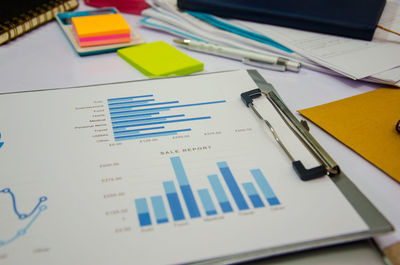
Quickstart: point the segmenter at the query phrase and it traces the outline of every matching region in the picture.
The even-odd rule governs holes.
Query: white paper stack
[[[222,18],[202,13],[178,10],[176,0],[147,0],[153,8],[145,10],[142,14],[148,16],[140,22],[145,26],[168,32],[181,37],[215,43],[248,50],[256,51],[260,53],[274,53],[301,62],[303,67],[331,74],[341,75],[357,80],[400,86],[400,36],[390,33],[378,28],[372,41],[367,41],[310,32],[252,22]],[[380,21],[378,25],[395,30],[400,27],[400,2],[387,2],[386,6]]]

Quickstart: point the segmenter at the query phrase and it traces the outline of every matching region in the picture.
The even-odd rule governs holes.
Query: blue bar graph
[[[132,115],[154,115],[154,113],[158,113],[159,114],[161,112],[151,109],[144,109],[144,110],[137,111],[139,110],[131,111],[126,111],[110,112],[111,119],[113,119],[117,117],[126,117]],[[168,109],[163,109],[163,111],[166,111],[170,109]]]
[[[234,211],[233,210],[231,205],[226,194],[222,185],[220,181],[219,180],[217,175],[209,175],[208,178],[213,190],[213,191],[217,198],[219,204],[223,213],[226,213]]]
[[[270,206],[275,206],[280,204],[280,202],[278,198],[276,196],[274,192],[263,174],[260,169],[252,169],[254,170],[250,170],[250,171],[257,183],[264,195]]]
[[[115,121],[128,120],[136,118],[146,118],[154,116],[152,115],[157,115],[160,113],[158,112],[153,112],[149,113],[143,114],[125,115],[121,116],[116,116],[112,117],[112,120]]]
[[[132,127],[143,126],[159,124],[165,124],[172,123],[185,122],[198,120],[211,119],[210,115],[205,117],[190,118],[184,119],[167,120],[161,121],[152,121],[146,120],[148,121],[142,121],[141,123],[137,123],[126,125],[117,125],[113,126],[113,129],[117,129],[128,128]]]
[[[152,205],[154,210],[155,218],[156,216],[156,221],[158,224],[162,223],[166,223],[168,222],[168,218],[167,214],[162,197],[163,196],[152,196],[151,199]]]
[[[149,103],[143,103],[141,104],[137,102],[133,103],[126,103],[122,106],[112,107],[114,106],[109,106],[109,108],[110,112],[126,110],[133,110],[138,107],[142,107],[155,106],[162,105],[175,104],[180,102],[178,101],[171,101],[167,102]]]
[[[136,208],[140,226],[143,227],[158,224],[169,223],[170,220],[177,221],[229,213],[236,211],[242,211],[252,209],[264,208],[267,206],[276,206],[281,204],[264,175],[260,169],[252,169],[240,177],[250,179],[250,181],[238,183],[227,162],[221,161],[216,163],[220,174],[203,175],[203,183],[206,177],[208,180],[208,187],[202,187],[193,189],[190,183],[190,178],[191,172],[186,170],[180,156],[169,157],[171,167],[172,167],[176,179],[161,182],[166,195],[155,195],[150,197],[152,211],[150,213],[146,198],[141,198],[135,199]],[[199,210],[202,205],[204,212]],[[195,176],[200,176],[197,172]],[[237,206],[234,208],[232,203]]]
[[[187,124],[194,122],[211,119],[210,115],[204,116],[190,117],[183,113],[171,113],[173,115],[164,115],[161,113],[170,113],[172,110],[182,108],[192,108],[214,104],[225,103],[225,100],[221,100],[186,104],[182,104],[177,100],[156,101],[154,95],[149,94],[145,95],[141,95],[128,97],[124,97],[108,99],[108,105],[115,141],[137,140],[138,139],[160,137],[169,136],[191,131]]]
[[[146,199],[144,198],[138,198],[140,199],[135,199],[136,210],[137,210],[139,221],[140,226],[147,226],[152,224],[151,221],[149,210]]]
[[[175,135],[179,133],[177,132],[191,131],[191,129],[185,129],[181,130],[165,131],[162,132],[154,133],[146,133],[129,135],[123,136],[119,136],[115,137],[115,141],[121,141],[131,139],[137,139],[153,137],[171,135]]]
[[[140,117],[139,119],[135,118],[133,119],[116,121],[112,122],[112,125],[115,126],[119,125],[117,126],[123,125],[127,127],[128,127],[133,124],[133,125],[145,122],[162,121],[164,121],[170,118],[183,117],[184,115],[185,114],[181,114],[179,115],[173,115],[157,117],[146,118]]]
[[[204,208],[205,211],[208,216],[212,215],[216,215],[217,213],[216,209],[209,192],[208,189],[201,189],[197,191],[203,204]]]
[[[114,134],[116,136],[127,135],[131,135],[138,134],[143,131],[145,131],[157,129],[163,129],[166,127],[162,126],[157,126],[159,127],[152,127],[140,129],[128,130],[119,131],[115,131]]]
[[[146,94],[148,95],[132,96],[128,97],[124,97],[108,99],[108,103],[111,104],[109,103],[122,102],[130,102],[135,100],[136,99],[140,98],[153,97],[153,95],[151,94]]]
[[[138,100],[132,101],[134,100],[128,100],[116,102],[113,103],[109,102],[108,105],[113,107],[130,106],[135,106],[140,105],[151,102],[154,102],[154,99],[149,99],[145,100]]]
[[[265,206],[255,187],[253,183],[249,182],[242,184],[253,205],[254,208],[258,208],[263,207]]]
[[[192,218],[201,217],[200,212],[195,199],[191,188],[184,168],[181,160],[180,157],[171,157],[170,160],[172,164],[174,171],[186,205],[189,212],[190,217]]]
[[[245,210],[249,209],[249,207],[237,183],[231,171],[226,162],[218,162],[217,164],[220,171],[232,195],[239,210]]]
[[[164,189],[166,193],[171,212],[174,220],[177,221],[184,220],[185,218],[179,198],[174,184],[173,181],[165,181],[167,182],[163,182]]]

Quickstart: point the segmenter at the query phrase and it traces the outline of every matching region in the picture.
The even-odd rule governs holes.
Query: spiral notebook
[[[4,44],[38,27],[54,19],[56,14],[74,9],[79,6],[78,0],[17,0],[15,1],[8,1],[0,10],[0,45]]]

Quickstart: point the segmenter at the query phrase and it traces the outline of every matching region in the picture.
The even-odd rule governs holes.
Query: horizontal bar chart
[[[146,95],[142,95],[125,97],[113,98],[107,100],[109,113],[115,141],[122,141],[176,135],[182,133],[192,131],[189,123],[212,119],[210,115],[193,116],[186,113],[177,113],[169,115],[168,113],[175,109],[186,108],[192,109],[197,107],[215,104],[225,103],[225,100],[192,103],[188,104],[180,104],[180,100],[157,101],[151,93]]]
[[[211,217],[217,215],[228,214],[234,212],[238,212],[279,206],[281,203],[268,181],[260,169],[253,169],[247,170],[247,181],[240,183],[232,170],[226,161],[220,161],[212,165],[215,171],[219,171],[219,173],[204,176],[203,184],[208,183],[209,187],[200,187],[193,189],[190,181],[191,177],[190,170],[186,169],[180,156],[170,157],[170,162],[175,178],[158,184],[163,187],[164,194],[149,195],[150,206],[147,202],[149,200],[145,197],[134,199],[140,228],[152,225],[183,221],[191,219]]]

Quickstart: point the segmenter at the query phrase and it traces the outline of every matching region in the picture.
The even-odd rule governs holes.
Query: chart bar
[[[225,100],[221,100],[219,101],[215,101],[198,103],[188,104],[179,105],[163,107],[150,108],[134,110],[125,111],[121,110],[110,110],[110,113],[113,114],[120,113],[124,113],[128,112],[134,114],[132,113],[144,112],[155,111],[159,111],[168,110],[172,108],[177,108],[188,107],[206,105],[213,104],[224,103],[227,101]]]
[[[155,106],[163,105],[174,104],[179,103],[179,101],[171,101],[167,102],[163,102],[153,103],[144,104],[146,103],[140,104],[124,104],[127,106],[109,107],[110,112],[111,111],[118,110],[127,110],[131,109],[132,110],[138,107],[142,107]]]
[[[249,182],[242,184],[253,205],[254,208],[258,208],[263,207],[265,206],[255,187],[253,183]]]
[[[176,221],[184,220],[185,218],[179,198],[174,184],[173,181],[165,181],[167,182],[163,182],[164,189],[166,193],[167,198],[173,218]]]
[[[265,197],[271,207],[272,206],[280,205],[280,202],[276,196],[274,192],[269,184],[267,180],[260,169],[252,169],[254,170],[250,170],[250,171],[257,183]]]
[[[112,119],[116,117],[121,117],[131,115],[147,115],[145,114],[152,115],[161,113],[159,111],[151,110],[145,110],[138,113],[137,111],[123,111],[111,113],[110,111],[110,115]],[[167,108],[166,110],[168,110]]]
[[[142,226],[146,226],[151,225],[151,220],[149,212],[149,210],[146,199],[144,198],[138,198],[140,199],[135,199],[135,203],[139,221],[141,227]]]
[[[156,219],[156,221],[158,224],[162,223],[166,223],[168,222],[168,218],[167,214],[162,197],[163,196],[152,196],[151,199],[151,201]]]
[[[249,209],[249,207],[231,171],[226,162],[218,162],[217,164],[220,171],[226,183],[239,210],[245,210]]]
[[[163,129],[166,127],[162,126],[158,126],[156,127],[152,127],[137,129],[131,130],[127,130],[115,131],[114,134],[115,136],[128,135],[135,135],[141,132],[142,131],[146,131],[159,129]]]
[[[196,120],[211,119],[211,116],[207,116],[203,117],[191,118],[184,119],[170,120],[157,122],[153,122],[145,121],[141,123],[134,124],[127,126],[113,126],[113,129],[126,129],[132,127],[142,126],[160,124],[165,124],[170,123],[183,122]]]
[[[111,120],[114,121],[119,121],[128,120],[136,118],[146,118],[154,116],[152,115],[157,115],[160,113],[158,112],[151,112],[153,113],[143,114],[127,115],[117,116],[111,117]]]
[[[185,171],[181,160],[180,157],[171,157],[170,159],[180,188],[187,208],[190,216],[192,218],[196,218],[201,216],[200,213],[198,206],[195,199],[191,188]]]
[[[126,97],[114,98],[108,99],[108,103],[112,103],[117,102],[133,100],[138,98],[153,97],[152,93],[147,95],[133,96]]]
[[[153,102],[156,100],[152,99],[147,99],[149,100],[126,100],[124,101],[122,100],[118,102],[110,103],[110,102],[108,103],[109,107],[124,106],[131,106],[135,105],[149,103],[149,102]]]
[[[209,192],[208,189],[199,189],[198,192],[206,213],[209,216],[214,215],[218,214],[217,213],[216,209]]]
[[[112,121],[112,125],[123,125],[127,127],[128,127],[131,125],[135,125],[139,123],[147,122],[160,121],[164,121],[168,119],[173,118],[183,117],[186,115],[182,114],[178,114],[180,115],[173,115],[165,116],[153,117],[147,118],[133,119],[118,121]]]
[[[225,213],[231,212],[233,211],[232,207],[230,203],[223,187],[217,175],[209,175],[208,178],[213,190],[216,197],[221,208],[221,210]]]
[[[165,111],[169,111],[170,109],[166,107],[164,108],[152,108],[140,110],[119,111],[110,111],[110,115],[112,118],[117,116],[128,115],[129,115],[148,114],[156,112]]]
[[[149,133],[137,134],[121,136],[115,136],[115,141],[120,141],[132,139],[151,138],[161,136],[171,135],[175,135],[179,132],[191,131],[191,129],[189,127],[188,129],[176,130],[168,131],[164,131],[153,133]]]

